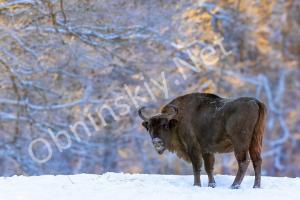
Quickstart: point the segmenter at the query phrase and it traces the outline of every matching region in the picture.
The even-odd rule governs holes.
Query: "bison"
[[[232,99],[226,98],[222,98],[214,94],[204,93],[193,93],[178,97],[163,107],[160,113],[150,117],[145,116],[143,112],[145,107],[140,108],[138,112],[140,116],[143,120],[142,124],[150,134],[154,146],[157,152],[161,154],[166,150],[176,153],[178,157],[192,163],[194,175],[194,185],[201,186],[200,173],[203,158],[205,170],[208,176],[208,187],[215,187],[216,185],[213,175],[214,164],[215,160],[214,153],[223,153],[234,152],[238,165],[238,170],[234,181],[230,188],[235,189],[239,188],[249,164],[249,153],[253,164],[255,175],[254,188],[260,188],[261,184],[261,168],[262,160],[261,156],[262,144],[266,120],[266,108],[264,104],[255,98],[249,97],[244,97]]]

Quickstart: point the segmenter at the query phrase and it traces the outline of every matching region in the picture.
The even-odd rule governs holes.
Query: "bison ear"
[[[175,128],[178,122],[178,120],[176,119],[173,119],[169,120],[169,128],[171,129]]]
[[[149,130],[148,125],[150,124],[146,121],[143,121],[142,124],[142,126],[146,128],[147,132]]]

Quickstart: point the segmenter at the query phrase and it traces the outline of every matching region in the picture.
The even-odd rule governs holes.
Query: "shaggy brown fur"
[[[215,181],[213,175],[214,157],[214,153],[225,153],[233,151],[238,163],[238,171],[235,179],[231,187],[236,189],[239,188],[249,164],[249,153],[252,161],[255,173],[255,178],[254,187],[260,187],[261,179],[261,165],[262,161],[261,156],[262,143],[266,119],[266,106],[255,98],[245,97],[233,99],[225,99],[213,94],[201,93],[193,93],[178,97],[163,107],[161,113],[149,118],[144,116],[142,112],[143,108],[139,110],[140,117],[144,120],[143,125],[148,131],[152,139],[155,148],[159,154],[163,153],[165,149],[176,153],[178,157],[192,163],[194,174],[194,185],[201,185],[200,178],[200,171],[203,158],[205,169],[208,175],[210,187],[215,187]]]

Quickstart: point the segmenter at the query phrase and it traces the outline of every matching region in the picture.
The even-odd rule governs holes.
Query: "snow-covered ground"
[[[195,199],[200,200],[258,200],[262,199],[281,200],[292,200],[300,198],[300,178],[286,178],[262,177],[262,189],[252,189],[253,181],[254,177],[245,177],[241,189],[237,190],[228,189],[234,178],[235,177],[231,176],[220,175],[216,176],[217,188],[207,188],[207,176],[201,176],[203,188],[192,186],[193,182],[193,176],[157,175],[143,175],[141,174],[135,175],[115,173],[107,173],[103,175],[90,175],[86,174],[67,176],[59,175],[61,176],[42,176],[30,177],[18,176],[7,178],[0,178],[0,200],[120,200],[156,200],[160,199],[169,200],[191,200]]]

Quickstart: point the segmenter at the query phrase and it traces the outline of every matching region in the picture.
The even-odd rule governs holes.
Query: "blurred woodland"
[[[159,108],[176,96],[192,92],[212,92],[224,97],[255,96],[268,105],[268,121],[264,144],[263,175],[300,177],[300,0],[211,0],[203,1],[177,0],[109,0],[0,0],[0,176],[8,176],[19,174],[29,175],[52,174],[101,173],[109,171],[139,173],[192,174],[192,167],[170,153],[160,156],[155,152],[148,134],[142,127],[135,104],[128,97],[129,93],[139,93],[138,106],[149,104],[154,106],[153,112],[158,112]],[[83,128],[77,129],[82,141],[77,141],[75,136],[70,133],[72,145],[60,152],[49,132],[57,133],[62,130],[70,131],[70,125],[84,120],[92,130],[92,125],[87,119],[86,110],[93,110],[104,104],[109,105],[118,117],[117,121],[108,108],[104,111],[106,126],[92,113],[96,122],[101,128],[92,131],[92,135],[87,138]],[[29,144],[36,138],[43,138],[51,145],[52,153],[51,159],[43,164],[35,162],[28,153]],[[236,163],[231,153],[217,156],[215,173],[233,174],[236,170]],[[217,46],[218,63],[209,65],[202,64],[200,57],[201,49],[222,39],[223,46]],[[43,144],[34,146],[35,156],[44,157],[49,153]],[[163,79],[164,74],[168,88],[167,97],[159,86]],[[114,101],[119,98],[131,107],[115,106]],[[61,137],[59,142],[64,143],[68,142],[66,137]],[[221,51],[225,49],[231,53],[225,56]],[[253,174],[251,166],[248,174]]]

